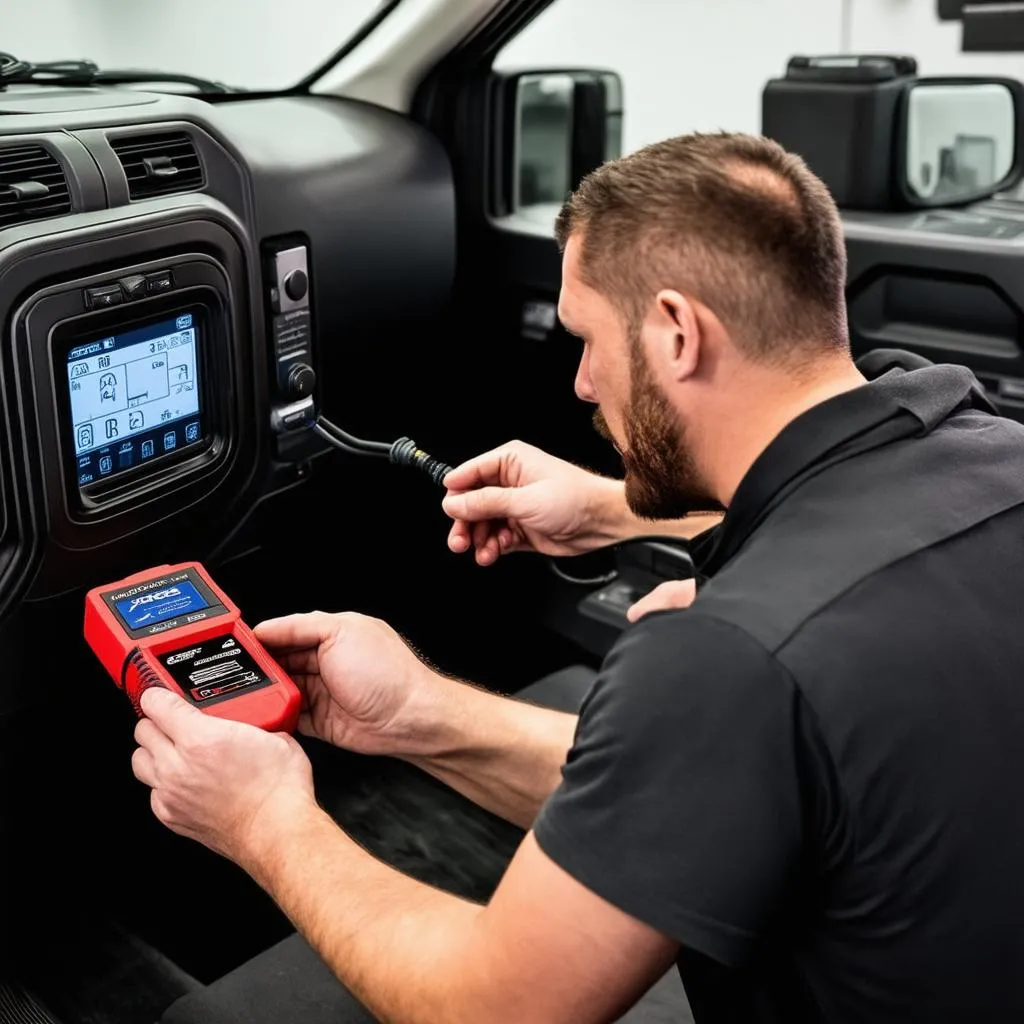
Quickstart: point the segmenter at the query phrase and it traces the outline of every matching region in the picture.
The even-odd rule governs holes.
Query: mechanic
[[[597,479],[524,446],[509,445],[456,470],[447,480],[452,549],[473,550],[483,565],[516,548],[563,553],[697,510],[727,510],[702,560],[707,582],[688,609],[663,608],[638,617],[608,657],[577,718],[488,693],[429,670],[386,624],[356,615],[305,614],[263,623],[257,631],[305,691],[302,731],[354,751],[405,758],[529,831],[488,905],[477,906],[409,879],[365,853],[315,803],[309,763],[297,741],[205,716],[165,690],[146,691],[133,765],[161,822],[234,860],[268,891],[339,979],[378,1019],[399,1022],[592,1022],[614,1020],[676,962],[697,1021],[1000,1021],[1024,1019],[1024,888],[1018,883],[1024,860],[1024,632],[1017,621],[1024,578],[1024,428],[994,414],[969,371],[950,365],[891,371],[867,382],[850,357],[844,296],[845,254],[840,217],[826,189],[799,159],[761,138],[723,134],[676,137],[601,167],[571,197],[557,224],[564,255],[560,318],[584,342],[576,389],[623,456],[625,483]]]

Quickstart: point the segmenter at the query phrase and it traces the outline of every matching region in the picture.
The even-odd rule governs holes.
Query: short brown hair
[[[764,137],[730,133],[698,134],[668,139],[604,165],[586,177],[559,214],[555,233],[563,250],[570,235],[580,232],[581,272],[585,282],[608,297],[636,331],[660,288],[674,288],[706,305],[718,316],[738,344],[752,356],[774,362],[823,350],[849,350],[845,300],[846,254],[841,219],[829,191],[800,158]]]

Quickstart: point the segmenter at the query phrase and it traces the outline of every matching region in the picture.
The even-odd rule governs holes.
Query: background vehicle
[[[4,12],[2,48],[40,62],[86,51],[108,75],[72,68],[82,81],[9,83],[0,93],[0,818],[0,1004],[26,1006],[28,985],[63,1022],[153,1020],[182,990],[213,980],[284,935],[289,926],[254,886],[230,866],[160,828],[129,768],[133,715],[80,638],[84,590],[158,563],[202,558],[250,621],[295,610],[352,608],[383,616],[445,669],[508,692],[566,664],[595,663],[625,622],[586,601],[602,588],[566,584],[541,559],[513,558],[486,572],[448,553],[438,492],[426,478],[336,452],[307,430],[279,430],[282,413],[312,393],[319,411],[359,436],[391,440],[407,433],[450,464],[516,436],[605,472],[617,467],[571,389],[578,353],[553,316],[561,272],[550,217],[579,174],[614,152],[691,127],[758,128],[760,90],[791,53],[885,46],[918,53],[934,39],[932,71],[976,71],[979,65],[938,66],[952,30],[935,19],[908,44],[865,16],[873,4],[800,0],[825,21],[799,17],[790,0],[750,6],[742,35],[723,3],[676,5],[695,27],[685,46],[704,50],[716,31],[724,46],[702,69],[672,47],[679,34],[655,32],[664,4],[634,5],[641,27],[629,59],[634,68],[673,67],[678,96],[664,96],[672,77],[619,75],[611,34],[592,50],[597,4],[532,0],[404,0],[381,4],[292,4],[286,17],[268,4],[83,5]],[[1007,195],[954,210],[850,211],[851,315],[859,348],[893,345],[971,364],[1012,416],[1024,412],[1019,256],[1024,208]],[[158,339],[196,329],[189,366],[201,400],[165,422],[131,424],[133,404],[102,396],[126,385],[117,361],[94,370],[99,415],[76,419],[72,391],[80,361],[123,350],[133,329]],[[388,767],[343,759],[334,764],[356,803],[387,779]],[[388,807],[409,832],[429,828],[434,790]],[[291,349],[281,332],[309,307],[309,347]],[[674,114],[663,122],[639,117],[644,89]],[[724,90],[715,114],[703,86],[713,74]],[[758,60],[737,53],[740,35]]]

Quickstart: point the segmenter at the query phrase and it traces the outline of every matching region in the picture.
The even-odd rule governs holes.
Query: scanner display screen
[[[207,608],[209,603],[193,584],[185,578],[173,582],[159,590],[149,590],[114,602],[116,610],[129,629],[133,631],[188,613]]]
[[[199,318],[193,313],[182,313],[149,325],[76,345],[67,353],[66,364],[69,394],[71,440],[76,460],[76,478],[82,487],[176,452],[204,440],[199,382],[201,333]]]

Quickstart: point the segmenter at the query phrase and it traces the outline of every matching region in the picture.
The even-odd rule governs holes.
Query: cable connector
[[[316,434],[332,446],[352,455],[388,458],[390,464],[414,468],[426,474],[436,486],[441,487],[446,476],[452,471],[452,467],[434,458],[419,448],[411,438],[403,437],[392,443],[367,441],[351,435],[322,416],[317,416],[311,427]]]
[[[411,467],[419,470],[427,474],[436,486],[443,486],[443,480],[452,471],[452,467],[434,458],[418,448],[412,439],[403,436],[393,443],[389,453],[389,460],[392,464]]]

